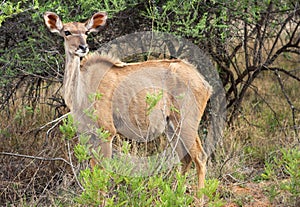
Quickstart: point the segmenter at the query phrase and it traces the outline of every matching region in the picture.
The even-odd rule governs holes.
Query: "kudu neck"
[[[77,86],[79,73],[80,69],[80,57],[75,55],[71,55],[70,53],[66,52],[65,70],[64,74],[63,87],[63,94],[66,105],[67,105],[72,112],[73,108],[73,99],[75,98],[76,94],[75,94]]]

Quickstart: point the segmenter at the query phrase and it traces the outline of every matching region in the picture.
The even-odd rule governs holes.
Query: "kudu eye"
[[[64,31],[65,35],[67,36],[71,35],[71,32],[69,31]]]

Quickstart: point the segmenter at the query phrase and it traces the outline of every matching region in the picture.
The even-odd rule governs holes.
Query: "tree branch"
[[[280,86],[281,90],[289,105],[291,109],[292,113],[292,118],[294,131],[296,136],[298,140],[299,143],[300,141],[298,134],[298,128],[296,124],[296,123],[295,106],[293,104],[291,100],[287,94],[284,87],[283,83],[281,79],[281,77],[277,70],[274,71]]]
[[[4,152],[0,152],[0,155],[10,156],[19,157],[31,159],[33,159],[45,161],[62,161],[69,165],[71,165],[68,161],[63,158],[49,158],[36,156],[26,155],[14,153]]]

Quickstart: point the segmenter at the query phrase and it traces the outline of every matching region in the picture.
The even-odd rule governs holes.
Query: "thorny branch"
[[[230,69],[225,67],[226,65],[221,62],[221,64],[217,61],[222,70],[231,78],[227,79],[224,85],[230,84],[228,91],[227,89],[228,108],[232,108],[232,112],[229,118],[229,123],[232,123],[241,105],[243,99],[248,89],[260,74],[264,71],[272,71],[277,70],[300,82],[300,78],[292,72],[286,69],[274,67],[275,62],[279,57],[288,53],[297,55],[300,54],[300,38],[298,31],[297,33],[300,23],[294,20],[298,17],[294,17],[300,13],[300,9],[298,8],[286,16],[282,22],[278,22],[277,27],[273,28],[271,27],[275,20],[268,14],[272,12],[272,6],[270,5],[265,14],[261,16],[259,21],[258,19],[258,24],[252,25],[245,19],[241,22],[244,22],[242,36],[243,38],[237,46],[233,48],[232,53],[228,57],[235,72],[235,75],[231,74]],[[235,60],[240,52],[243,52],[244,65],[240,66]],[[286,100],[290,106],[294,106],[289,101],[288,95],[283,91],[286,96]],[[294,121],[295,123],[295,109],[291,107]],[[275,37],[273,37],[273,32],[274,28],[278,31]],[[268,44],[272,43],[270,50]],[[284,34],[285,31],[288,35]],[[281,89],[285,89],[282,86]]]
[[[26,155],[14,153],[4,152],[0,152],[0,155],[10,156],[19,157],[31,159],[33,159],[47,161],[62,161],[69,165],[71,165],[68,161],[63,158],[49,158],[36,156]]]
[[[298,140],[299,143],[300,141],[298,134],[298,130],[299,126],[297,126],[296,122],[296,118],[295,111],[296,109],[294,105],[291,100],[287,94],[285,89],[284,86],[283,81],[282,83],[281,77],[277,70],[275,70],[275,74],[279,83],[281,90],[291,109],[292,115],[292,119],[294,131],[296,136]]]
[[[72,170],[74,177],[79,187],[83,190],[85,190],[84,189],[80,183],[77,177],[74,166],[72,162],[71,155],[71,151],[69,142],[67,143],[68,147],[68,152],[69,158],[70,160],[68,161],[63,158],[58,157],[56,158],[51,158],[36,156],[26,155],[14,153],[4,152],[0,152],[0,155],[9,156],[19,157],[31,159],[37,160],[48,161],[60,161],[64,162],[70,166]]]

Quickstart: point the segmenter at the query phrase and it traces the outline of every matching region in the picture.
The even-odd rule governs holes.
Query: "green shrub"
[[[274,158],[274,162],[265,162],[265,172],[261,175],[263,179],[274,181],[272,185],[268,189],[270,200],[273,201],[282,191],[288,194],[288,198],[287,203],[290,204],[295,205],[298,198],[299,200],[300,192],[300,152],[298,147],[291,149],[281,149],[281,158]],[[286,178],[288,179],[281,179]]]
[[[128,155],[131,147],[129,143],[124,140],[121,151],[121,156],[117,155],[110,159],[102,157],[100,153],[100,148],[96,149],[91,149],[88,143],[90,137],[86,135],[79,135],[79,143],[75,146],[74,153],[79,162],[87,162],[91,157],[91,153],[100,164],[92,169],[88,167],[80,171],[78,178],[83,190],[79,196],[75,200],[78,204],[86,206],[97,206],[101,205],[110,206],[187,206],[192,205],[194,201],[193,197],[193,193],[187,193],[187,187],[188,183],[187,176],[180,173],[177,165],[171,169],[163,166],[159,172],[156,171],[157,167],[154,162],[152,165],[150,157],[147,167],[147,172],[142,165],[138,167],[136,161],[131,161]],[[223,202],[220,198],[218,191],[219,182],[216,180],[207,180],[205,184],[205,188],[200,191],[198,197],[207,196],[209,206],[222,206]],[[68,141],[74,137],[76,128],[72,117],[70,115],[67,120],[64,120],[60,128],[64,138]],[[107,132],[102,129],[97,130],[101,139],[107,137]]]
[[[218,191],[219,184],[220,182],[216,179],[212,179],[210,180],[206,180],[205,183],[205,188],[201,189],[199,193],[199,196],[203,196],[203,195],[207,197],[208,199],[208,201],[207,206],[212,207],[220,207],[224,205],[225,204],[221,197],[220,193]]]

